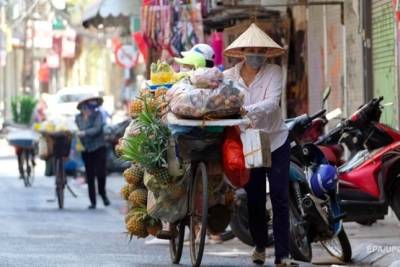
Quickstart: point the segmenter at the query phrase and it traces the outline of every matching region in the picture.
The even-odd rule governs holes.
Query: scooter
[[[388,212],[388,207],[391,207],[400,221],[400,132],[390,127],[379,122],[383,107],[381,104],[383,97],[379,98],[375,98],[357,110],[349,119],[345,120],[338,126],[316,143],[319,147],[323,149],[324,154],[331,158],[330,161],[334,161],[340,158],[340,153],[336,154],[332,152],[332,148],[339,144],[347,147],[350,152],[350,160],[339,167],[339,191],[340,205],[347,215],[345,221],[355,221],[362,224],[368,225],[384,217]]]
[[[344,215],[340,210],[337,200],[337,190],[332,190],[321,198],[317,197],[310,188],[310,179],[320,166],[329,166],[318,148],[313,144],[302,145],[301,138],[309,127],[314,119],[321,117],[325,114],[325,109],[312,116],[303,115],[287,122],[290,132],[292,143],[292,157],[290,169],[290,184],[289,203],[291,226],[290,245],[290,252],[294,259],[305,261],[311,261],[312,257],[312,252],[311,243],[320,241],[329,253],[333,256],[345,262],[351,261],[351,248],[346,234],[343,228],[342,219]],[[241,226],[242,234],[246,234],[246,224],[247,206],[244,201],[246,197],[241,197],[241,201],[234,207],[231,223],[231,227],[234,234],[240,238],[242,236],[237,233],[233,223],[236,219],[236,224]],[[307,155],[308,151],[319,151]],[[271,221],[270,217],[266,219]]]
[[[237,238],[244,243],[250,246],[254,246],[254,244],[249,229],[247,205],[247,196],[244,189],[237,189],[235,192],[235,199],[236,199],[231,218],[230,227]],[[334,117],[338,116],[338,112],[336,111],[331,115],[327,114],[326,116],[324,112],[319,113],[319,116],[315,116],[309,121],[307,120],[300,130],[294,133],[298,142],[303,144],[305,143],[317,141],[319,137],[324,134],[324,128],[329,120],[329,116]],[[268,182],[267,185],[267,199],[266,208],[268,227],[267,246],[273,245],[274,240],[272,229],[272,209],[271,202],[269,199],[269,193]],[[309,118],[305,115],[295,118],[285,120],[285,122],[289,127],[297,125],[293,122],[297,122],[302,118]],[[322,104],[323,108],[330,95],[331,91],[331,87],[328,87],[324,92]]]
[[[122,173],[126,169],[130,167],[131,163],[116,156],[115,147],[119,140],[124,134],[125,130],[128,126],[130,122],[130,118],[115,125],[109,125],[105,126],[104,131],[106,144],[107,162],[107,172],[110,173],[117,172]]]

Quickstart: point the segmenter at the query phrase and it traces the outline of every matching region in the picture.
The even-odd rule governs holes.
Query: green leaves
[[[27,125],[31,123],[32,119],[33,112],[37,103],[37,100],[30,96],[24,95],[26,96],[20,96],[12,99],[11,104],[13,121],[16,123],[25,124]]]
[[[137,120],[140,130],[140,134],[136,136],[126,139],[126,146],[123,150],[123,158],[137,163],[148,169],[156,169],[165,167],[167,163],[166,158],[168,140],[170,132],[167,126],[162,123],[156,115],[156,111],[149,109],[146,99],[144,100],[145,106],[145,110],[138,116]]]

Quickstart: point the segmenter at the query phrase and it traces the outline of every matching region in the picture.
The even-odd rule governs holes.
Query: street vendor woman
[[[268,175],[273,214],[273,227],[275,250],[275,265],[280,266],[296,266],[296,263],[289,260],[289,217],[288,200],[290,145],[288,139],[288,130],[283,120],[280,107],[282,91],[282,72],[280,67],[266,62],[267,58],[282,55],[284,50],[254,23],[223,52],[225,56],[241,58],[244,60],[232,68],[225,71],[224,76],[236,81],[247,90],[243,111],[251,121],[254,128],[261,129],[269,133],[271,142],[272,160],[271,168],[259,168],[251,169],[249,182],[245,187],[248,198],[249,222],[250,232],[255,244],[255,248],[252,257],[253,262],[257,264],[265,264],[265,248],[267,243],[266,196],[266,177]]]

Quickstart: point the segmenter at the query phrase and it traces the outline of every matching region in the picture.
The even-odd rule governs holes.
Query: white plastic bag
[[[243,153],[245,158],[246,168],[271,167],[271,149],[270,145],[269,136],[267,132],[257,129],[247,129],[241,132],[241,138],[243,146]]]

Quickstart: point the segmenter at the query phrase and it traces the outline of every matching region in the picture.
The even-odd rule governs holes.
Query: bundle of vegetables
[[[32,119],[33,112],[37,103],[37,100],[30,96],[24,95],[26,96],[15,97],[17,98],[12,99],[11,103],[12,113],[13,122],[27,125],[31,123]]]

